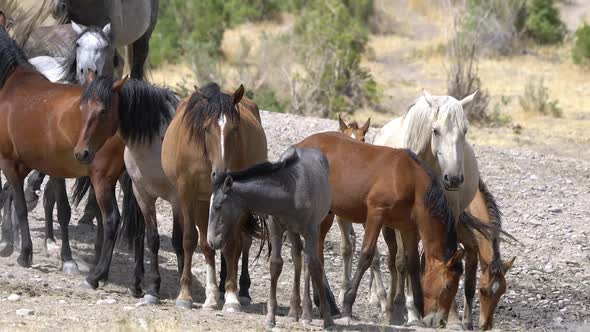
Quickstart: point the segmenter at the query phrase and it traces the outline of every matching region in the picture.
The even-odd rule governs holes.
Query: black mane
[[[245,181],[272,174],[285,168],[290,166],[300,158],[294,149],[293,153],[281,160],[276,162],[262,162],[244,170],[231,172],[225,172],[216,176],[212,184],[213,190],[217,190],[224,182],[228,176],[237,181]]]
[[[205,122],[210,119],[216,121],[224,114],[230,121],[239,121],[239,112],[233,102],[233,97],[222,92],[218,84],[214,83],[209,83],[200,89],[196,90],[191,96],[187,104],[185,114],[184,112],[183,120],[190,131],[190,136],[199,144],[203,146],[204,153],[207,153],[204,147],[205,127]]]
[[[65,82],[73,84],[78,84],[80,83],[77,78],[77,43],[79,39],[87,33],[99,35],[104,40],[108,41],[110,47],[111,45],[111,38],[105,34],[103,30],[98,27],[92,26],[88,27],[82,31],[69,47],[70,50],[64,61],[61,65],[60,68],[63,74],[59,81]]]
[[[2,88],[8,78],[13,72],[17,66],[24,66],[30,69],[35,69],[29,62],[24,52],[2,27],[0,29],[0,88]]]
[[[137,79],[130,79],[124,84],[121,94],[119,104],[120,128],[120,132],[124,140],[133,143],[150,143],[159,133],[162,121],[169,122],[179,101],[178,97],[169,89],[158,87]],[[107,77],[98,77],[85,90],[81,99],[81,104],[91,100],[96,100],[101,102],[109,109],[112,103],[112,87],[115,79]]]

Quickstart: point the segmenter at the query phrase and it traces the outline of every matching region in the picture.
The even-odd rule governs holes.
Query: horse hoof
[[[352,317],[348,316],[344,316],[339,319],[338,318],[338,323],[346,326],[351,325],[352,321]]]
[[[32,254],[24,254],[22,251],[21,253],[17,259],[17,263],[22,267],[29,268],[32,264]]]
[[[422,320],[412,320],[414,321],[410,321],[406,324],[404,325],[411,327],[427,327],[427,323],[426,325]]]
[[[225,305],[224,303],[223,310],[225,312],[232,313],[236,313],[241,312],[241,305],[238,303],[226,303]]]
[[[299,319],[300,315],[300,311],[298,310],[290,309],[287,316],[291,322],[297,322]]]
[[[134,289],[130,287],[127,290],[129,294],[135,298],[140,298],[144,295],[141,289],[140,288]]]
[[[7,257],[11,255],[14,251],[14,247],[12,243],[4,242],[0,242],[0,256],[3,257]]]
[[[325,330],[335,330],[335,325],[333,321],[334,320],[329,319],[328,320],[324,320],[324,322],[323,326]]]
[[[63,273],[70,275],[76,275],[80,273],[76,262],[72,260],[73,261],[65,261],[64,260],[62,269]]]
[[[192,301],[188,300],[181,300],[177,299],[176,302],[176,307],[178,308],[187,309],[191,309],[192,307]]]
[[[270,331],[275,327],[276,323],[274,321],[270,321],[266,320],[264,324],[264,328],[266,331]]]
[[[91,289],[93,290],[98,288],[98,282],[88,281],[88,279],[85,279],[82,284],[81,283],[82,288]]]
[[[160,303],[159,297],[151,295],[152,294],[145,294],[142,300],[143,303],[149,305],[156,305]]]
[[[252,301],[250,297],[248,296],[239,296],[238,299],[241,305],[244,306],[248,306],[250,305]]]
[[[454,322],[455,323],[451,323],[447,324],[445,328],[451,330],[458,330],[460,331],[465,330],[465,329],[462,323]]]

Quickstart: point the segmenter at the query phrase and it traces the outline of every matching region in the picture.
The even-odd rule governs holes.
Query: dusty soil
[[[503,227],[520,241],[517,245],[502,245],[502,255],[506,259],[517,255],[515,266],[507,275],[508,289],[497,311],[496,327],[503,330],[549,330],[569,327],[580,331],[590,329],[590,226],[587,222],[590,197],[590,161],[541,154],[521,149],[510,150],[475,146],[484,178],[497,198],[505,215]],[[205,270],[201,254],[195,253],[193,271],[195,278],[193,293],[195,308],[189,311],[173,307],[179,286],[175,258],[171,246],[171,215],[168,203],[158,202],[158,214],[161,238],[162,304],[157,306],[137,306],[138,300],[128,295],[126,289],[132,270],[132,256],[123,250],[115,250],[109,283],[94,291],[80,288],[84,275],[64,275],[60,270],[60,262],[55,250],[46,251],[43,246],[43,214],[40,205],[29,215],[34,241],[34,266],[26,270],[15,264],[16,255],[0,259],[0,302],[0,329],[43,329],[90,330],[119,329],[178,330],[182,329],[213,330],[243,329],[260,331],[264,319],[269,283],[268,265],[264,259],[251,264],[253,304],[244,308],[244,313],[236,314],[203,310]],[[289,145],[313,133],[337,129],[337,123],[329,120],[263,112],[263,121],[268,137],[270,158],[275,158]],[[364,277],[356,304],[353,308],[356,319],[351,326],[339,328],[355,330],[392,330],[383,324],[379,309],[368,304],[368,276]],[[74,211],[71,229],[72,245],[76,261],[86,270],[91,259],[94,228],[87,226],[76,226],[81,211]],[[277,325],[279,329],[303,329],[303,325],[287,321],[286,315],[292,281],[292,268],[288,250],[284,250],[285,265],[279,284],[279,315]],[[329,235],[326,247],[326,269],[335,294],[339,291],[341,268],[339,253],[339,232],[335,227]],[[17,316],[17,309],[32,309],[35,314],[28,316]],[[317,329],[322,325],[317,313],[310,329]],[[103,299],[115,299],[114,304],[97,304]],[[6,299],[12,294],[21,295],[17,302]],[[357,227],[357,234],[362,234],[362,228]],[[390,273],[383,272],[387,281]],[[361,240],[357,235],[358,249]]]

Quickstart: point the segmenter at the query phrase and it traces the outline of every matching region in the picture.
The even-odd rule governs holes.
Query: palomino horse
[[[83,91],[81,87],[51,83],[30,64],[22,51],[4,30],[5,16],[0,13],[0,166],[13,190],[15,213],[21,230],[22,248],[17,260],[19,265],[27,267],[32,264],[33,254],[23,187],[24,179],[31,169],[37,169],[50,175],[62,178],[80,177],[89,175],[95,188],[98,201],[104,220],[104,226],[99,224],[95,246],[95,251],[98,262],[85,281],[96,288],[99,281],[107,278],[120,217],[116,202],[115,191],[115,183],[123,169],[123,154],[124,146],[118,138],[109,140],[90,164],[82,164],[75,159],[86,161],[88,156],[74,158],[74,146],[80,135],[81,119],[80,106]],[[62,242],[61,254],[64,272],[77,272],[77,267],[71,256],[68,233],[69,216],[59,220],[62,231]],[[111,88],[118,92],[123,82],[119,81]]]
[[[179,269],[181,271],[183,257],[180,224],[180,213],[176,192],[163,171],[161,164],[162,139],[179,103],[178,97],[170,90],[156,87],[142,81],[134,79],[128,80],[118,94],[119,108],[112,108],[111,100],[115,99],[115,93],[111,88],[115,82],[113,78],[103,77],[95,79],[91,70],[88,79],[91,83],[84,94],[90,97],[82,105],[83,124],[81,132],[82,144],[98,150],[117,132],[125,144],[125,166],[133,182],[133,191],[146,222],[147,241],[150,252],[150,266],[152,275],[143,302],[154,304],[159,302],[160,279],[158,256],[160,242],[157,224],[155,205],[157,198],[161,197],[171,203],[173,212],[173,246],[177,256]],[[140,283],[143,278],[143,237],[140,229],[135,249],[136,260],[135,279],[130,289],[135,296],[140,296],[142,292]]]
[[[265,324],[266,329],[274,329],[277,306],[276,292],[278,279],[282,271],[283,261],[281,254],[283,235],[287,230],[292,246],[292,255],[295,272],[289,315],[297,320],[301,311],[300,285],[302,261],[301,252],[303,246],[301,235],[305,241],[305,252],[307,259],[306,274],[311,274],[315,289],[319,290],[320,305],[325,327],[333,325],[324,282],[325,275],[318,253],[318,245],[320,224],[329,212],[331,203],[328,160],[318,149],[290,148],[284,152],[276,163],[262,163],[242,171],[218,174],[214,180],[207,235],[210,246],[215,249],[220,249],[223,245],[226,234],[231,234],[240,216],[250,212],[259,215],[269,215],[268,228],[271,246],[270,261],[271,284]],[[302,319],[311,322],[311,311],[310,284],[305,283]]]
[[[144,65],[148,55],[150,37],[157,23],[159,0],[111,0],[107,1],[101,0],[54,0],[54,15],[61,17],[65,16],[67,21],[71,20],[89,26],[104,26],[111,22],[111,33],[113,44],[115,48],[127,46],[128,54],[128,60],[132,78],[144,79]]]
[[[424,292],[424,311],[437,322],[448,314],[453,299],[457,291],[462,269],[463,251],[457,249],[457,243],[454,217],[439,183],[412,152],[376,146],[356,141],[340,133],[323,133],[310,136],[296,146],[301,147],[318,148],[328,157],[330,168],[330,183],[332,191],[332,213],[323,221],[320,242],[320,253],[323,258],[323,243],[333,221],[333,213],[347,220],[365,224],[365,232],[358,265],[350,288],[344,296],[343,316],[350,319],[352,315],[352,308],[362,276],[371,264],[378,236],[383,227],[395,228],[401,232],[408,258],[408,267],[411,277],[411,286],[418,302],[422,301],[422,288]],[[420,238],[423,242],[426,259],[426,271],[420,284],[418,244]],[[395,238],[387,242],[391,255],[397,251]],[[391,269],[393,280],[396,276],[395,271]]]
[[[444,185],[446,195],[454,214],[458,218],[474,199],[480,182],[479,172],[475,155],[471,146],[466,140],[469,124],[463,110],[463,105],[471,101],[476,93],[466,97],[461,101],[449,96],[432,96],[424,90],[423,96],[419,97],[404,116],[393,120],[383,127],[374,140],[373,144],[399,148],[407,148],[414,152],[423,160],[432,167],[437,177]],[[408,311],[408,322],[417,321],[420,317],[413,301],[416,297],[410,293],[406,298],[406,307]],[[403,256],[403,250],[399,250],[397,259],[398,281],[405,279],[405,266]],[[404,281],[397,284],[397,292],[395,300],[396,307],[403,303]],[[454,304],[449,319],[449,326],[461,324]],[[459,232],[460,240],[464,242],[473,241],[475,235],[468,232]],[[393,321],[399,321],[403,319],[398,308],[389,308],[395,312],[391,313]],[[471,312],[470,308],[464,311],[464,318],[466,326],[471,326]],[[469,251],[470,265],[474,254],[476,259],[477,251]],[[500,238],[498,234],[492,234],[491,238]],[[495,254],[498,258],[500,254],[498,250]],[[475,273],[470,270],[469,275]]]
[[[195,92],[181,103],[165,135],[162,148],[162,166],[165,173],[177,191],[179,202],[184,219],[183,232],[184,266],[182,272],[180,293],[176,302],[177,306],[188,307],[192,306],[192,297],[190,292],[192,280],[191,266],[193,253],[197,244],[196,224],[200,232],[199,243],[207,264],[206,306],[218,306],[219,291],[215,283],[215,252],[207,243],[207,227],[211,189],[211,178],[227,170],[240,170],[268,159],[266,138],[261,122],[258,108],[254,102],[243,97],[244,90],[242,85],[233,95],[222,92],[217,84],[210,83]],[[241,227],[237,227],[226,238],[223,254],[227,267],[224,310],[236,311],[241,309],[237,294],[237,266],[243,239]],[[247,271],[247,249],[252,242],[247,240],[243,250],[242,269],[240,280],[240,297],[248,297],[249,278]],[[240,216],[240,223],[245,224],[253,219],[247,215]]]

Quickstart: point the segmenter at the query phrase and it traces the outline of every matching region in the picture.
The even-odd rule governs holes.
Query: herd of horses
[[[117,56],[112,37],[124,44],[135,38],[113,32],[127,30],[110,25],[119,9],[115,6],[94,16],[111,20],[86,23],[89,27],[68,23],[77,35],[72,41],[70,57],[56,67],[44,67],[41,60],[30,61],[27,52],[7,33],[7,17],[0,11],[0,168],[8,181],[0,193],[0,205],[5,204],[0,255],[9,256],[14,252],[12,222],[22,238],[17,263],[26,268],[34,262],[28,215],[45,175],[51,176],[45,188],[46,243],[53,242],[53,205],[57,203],[62,242],[61,253],[63,273],[79,273],[69,245],[68,227],[71,214],[64,179],[77,178],[74,195],[78,202],[87,192],[98,208],[97,221],[94,264],[83,285],[96,289],[101,281],[107,280],[115,243],[120,236],[134,249],[135,265],[129,291],[150,305],[160,300],[159,237],[155,203],[159,197],[171,204],[173,221],[172,244],[177,258],[180,283],[176,306],[192,308],[192,258],[198,244],[206,262],[206,299],[203,307],[239,311],[251,301],[248,264],[253,238],[268,240],[271,283],[265,327],[274,328],[277,305],[276,290],[283,263],[281,252],[285,232],[290,243],[295,272],[288,316],[309,323],[314,302],[318,305],[326,328],[334,324],[332,317],[340,315],[345,323],[352,318],[352,309],[364,273],[370,268],[372,304],[379,305],[389,323],[474,328],[472,315],[479,263],[480,329],[492,329],[495,310],[506,289],[505,275],[515,261],[501,259],[500,240],[511,236],[502,230],[500,210],[479,174],[476,157],[466,138],[469,126],[462,106],[474,99],[475,93],[459,100],[449,96],[433,96],[425,91],[402,117],[396,118],[381,129],[371,144],[364,141],[371,122],[362,126],[340,120],[340,132],[317,133],[288,148],[276,162],[268,162],[266,133],[256,103],[244,96],[244,86],[227,92],[214,82],[196,89],[182,101],[173,91],[142,81],[146,47],[132,46],[131,78],[118,78],[114,70]],[[341,248],[344,265],[340,295],[335,299],[323,268],[324,242],[336,216],[341,233]],[[153,0],[143,7],[133,1],[117,1],[149,19],[138,39],[141,46],[148,41],[157,17],[157,0]],[[377,242],[380,232],[387,246],[391,285],[387,294],[381,274]],[[364,234],[356,271],[352,275],[352,258],[356,241],[352,223],[363,224]],[[462,274],[465,287],[463,317],[459,317],[455,299]],[[124,192],[123,209],[120,215],[115,193],[118,180]],[[150,270],[144,286],[144,244],[148,245]],[[214,251],[221,250],[220,280],[218,285]],[[86,42],[107,53],[104,57],[83,49]],[[58,9],[72,12],[71,1],[58,1]],[[300,296],[302,271],[304,276],[304,294]],[[239,259],[243,261],[238,282]]]

